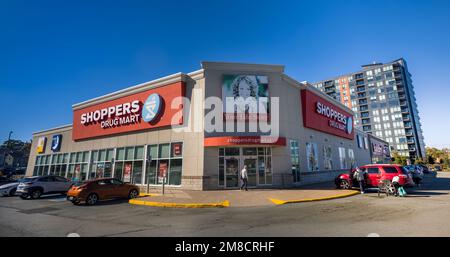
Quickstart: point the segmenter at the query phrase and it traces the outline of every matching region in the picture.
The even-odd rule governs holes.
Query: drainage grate
[[[24,210],[20,210],[19,212],[26,214],[31,214],[42,213],[52,211],[58,210],[57,208],[49,207],[41,207],[43,208],[39,208]]]

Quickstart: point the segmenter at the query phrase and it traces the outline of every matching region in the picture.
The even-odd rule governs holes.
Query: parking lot
[[[450,236],[450,222],[447,217],[450,212],[450,173],[439,173],[437,178],[425,180],[425,185],[419,190],[410,188],[408,196],[404,198],[388,197],[379,198],[374,190],[367,194],[327,201],[292,204],[275,206],[199,209],[176,209],[131,205],[126,200],[103,202],[95,206],[74,206],[61,195],[45,196],[37,200],[23,200],[18,197],[0,197],[0,236],[66,236],[72,233],[82,236],[366,236],[370,235],[391,236]]]

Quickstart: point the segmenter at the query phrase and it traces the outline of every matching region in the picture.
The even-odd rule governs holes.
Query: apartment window
[[[369,147],[369,142],[368,137],[364,137],[364,148],[367,150]]]
[[[373,71],[371,70],[367,71],[366,72],[367,77],[368,76],[372,76],[373,75]]]
[[[318,156],[317,143],[307,142],[306,145],[306,153],[307,161],[308,171],[315,171],[319,170],[318,160]]]

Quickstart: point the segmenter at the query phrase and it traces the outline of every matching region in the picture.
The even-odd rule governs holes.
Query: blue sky
[[[0,140],[6,140],[10,130],[14,131],[13,138],[30,140],[32,132],[72,123],[71,105],[107,93],[173,73],[197,70],[202,60],[281,64],[286,65],[286,73],[299,80],[315,81],[357,70],[360,66],[374,61],[386,62],[403,57],[407,60],[413,79],[426,142],[428,146],[450,147],[450,133],[445,132],[450,126],[449,104],[450,90],[450,1],[394,1],[390,0],[364,1],[347,0],[337,1],[224,1],[220,0],[202,1],[119,1],[44,1],[0,0]]]

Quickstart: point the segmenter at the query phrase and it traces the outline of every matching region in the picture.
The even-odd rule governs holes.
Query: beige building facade
[[[167,187],[192,190],[237,189],[241,184],[238,172],[246,165],[249,187],[262,188],[284,188],[331,180],[340,172],[346,172],[353,166],[371,163],[368,135],[361,131],[353,129],[353,111],[307,84],[303,84],[284,74],[284,66],[278,65],[202,62],[201,69],[190,73],[178,73],[73,105],[73,124],[34,133],[27,175],[55,174],[75,180],[85,180],[100,177],[113,177],[142,186],[159,187],[164,183]],[[254,110],[244,108],[241,115],[229,112],[227,99],[244,99],[252,97],[263,102]],[[243,125],[244,131],[238,131],[239,124]],[[265,131],[260,127],[260,123],[266,124]]]

